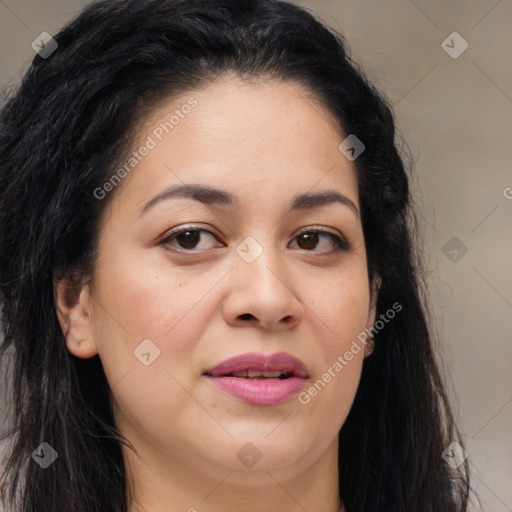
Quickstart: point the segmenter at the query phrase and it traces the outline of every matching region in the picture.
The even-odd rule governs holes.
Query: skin
[[[355,166],[337,148],[344,138],[330,114],[298,84],[267,81],[249,84],[230,74],[204,87],[165,101],[142,122],[136,149],[160,123],[194,96],[198,103],[119,185],[103,217],[94,277],[84,280],[76,301],[66,300],[66,279],[56,285],[56,307],[69,351],[78,358],[99,354],[109,382],[117,426],[133,445],[139,455],[123,447],[130,488],[136,497],[129,511],[250,512],[321,510],[328,512],[345,511],[338,497],[338,433],[350,410],[359,382],[363,359],[371,353],[365,347],[305,406],[295,398],[272,406],[252,405],[216,389],[202,373],[227,358],[248,352],[286,352],[304,361],[309,371],[308,389],[348,350],[359,333],[373,325],[374,317],[359,208]],[[239,197],[240,206],[206,205],[187,197],[158,201],[140,217],[139,212],[147,202],[171,186],[186,183],[203,184],[226,190]],[[334,189],[354,202],[357,212],[338,202],[307,210],[290,212],[290,203],[294,194]],[[330,236],[322,233],[313,243],[298,236],[299,229],[323,227],[350,242],[352,248],[337,252]],[[264,249],[261,255],[249,265],[235,250],[250,235]],[[133,353],[143,339],[151,339],[161,354],[147,367]],[[171,228],[191,226],[202,230],[192,244],[183,237],[159,244]],[[253,443],[263,456],[251,469],[244,466],[236,455],[248,443]]]

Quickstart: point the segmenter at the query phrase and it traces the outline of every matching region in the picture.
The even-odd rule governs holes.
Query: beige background
[[[508,0],[385,0],[304,0],[298,2],[348,37],[354,55],[393,103],[399,127],[414,157],[416,177],[413,184],[422,215],[432,294],[432,310],[440,340],[439,351],[445,363],[451,393],[466,441],[483,510],[494,512],[512,511],[512,345],[511,341],[512,315],[512,56],[512,2]],[[43,30],[52,34],[88,2],[74,0],[0,0],[0,89],[15,87],[33,55],[31,43]],[[455,30],[469,45],[458,58],[453,58],[442,48],[442,42]],[[456,51],[463,47],[452,35],[446,42]],[[461,257],[464,246],[468,251]]]

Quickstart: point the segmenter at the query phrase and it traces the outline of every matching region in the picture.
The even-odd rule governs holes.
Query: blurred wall
[[[508,0],[433,0],[427,1],[397,0],[305,0],[297,1],[347,37],[355,57],[390,100],[395,110],[398,126],[415,160],[415,178],[412,183],[422,219],[425,239],[425,255],[429,262],[432,309],[440,342],[438,351],[444,362],[452,396],[474,469],[474,482],[485,509],[491,512],[512,511],[512,373],[510,369],[512,358],[511,330],[512,326],[512,57],[512,3]],[[43,31],[54,35],[62,24],[75,15],[87,2],[72,0],[0,0],[0,88],[7,91],[16,86],[34,53],[30,44]]]

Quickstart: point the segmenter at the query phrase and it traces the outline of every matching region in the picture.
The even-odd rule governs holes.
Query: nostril
[[[239,316],[241,317],[240,318],[244,320],[248,320],[254,317],[253,316],[252,314],[243,314]]]

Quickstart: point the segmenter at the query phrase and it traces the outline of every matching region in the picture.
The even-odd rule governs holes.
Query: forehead
[[[249,83],[235,76],[216,80],[205,87],[189,91],[164,101],[139,123],[137,139],[133,145],[132,152],[144,148],[144,156],[138,155],[136,166],[126,175],[124,198],[138,203],[172,185],[191,183],[200,183],[221,188],[245,197],[270,194],[271,189],[285,195],[294,195],[314,189],[334,188],[349,196],[357,206],[357,184],[355,166],[341,154],[338,147],[344,137],[331,113],[304,88],[297,83],[272,81]]]

